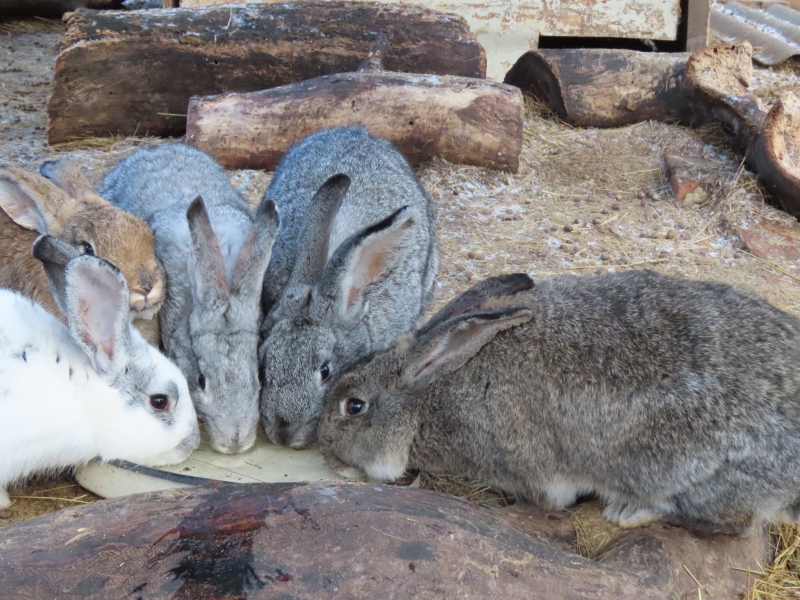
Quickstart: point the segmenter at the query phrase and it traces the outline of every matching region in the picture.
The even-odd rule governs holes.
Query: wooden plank
[[[686,52],[693,52],[703,48],[708,45],[711,0],[688,0],[687,18],[686,27]]]
[[[56,62],[52,94],[48,100],[48,140],[52,144],[90,136],[125,135],[183,135],[186,110],[190,96],[260,90],[323,75],[354,70],[363,59],[377,31],[383,32],[391,42],[385,65],[387,70],[476,77],[485,75],[485,54],[462,20],[418,7],[388,6],[377,2],[361,3],[319,1],[276,5],[243,5],[189,9],[96,12],[83,9],[71,14]]]
[[[658,40],[677,40],[680,11],[680,0],[423,0],[380,0],[392,4],[415,4],[462,16],[487,53],[487,77],[501,82],[506,73],[525,52],[537,47],[539,35],[585,37],[635,38]],[[196,7],[223,3],[230,0],[181,0],[181,6]],[[282,0],[232,0],[236,2],[254,1],[265,3],[280,3]]]

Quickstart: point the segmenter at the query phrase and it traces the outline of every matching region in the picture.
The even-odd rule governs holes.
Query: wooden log
[[[566,552],[521,533],[492,511],[436,492],[361,484],[317,483],[232,485],[163,491],[101,501],[0,529],[0,597],[18,600],[49,598],[222,599],[294,598],[298,599],[456,598],[556,600],[577,599],[653,600],[670,598],[670,591],[646,583],[646,578]]]
[[[74,11],[80,8],[103,9],[119,9],[122,5],[122,0],[1,0],[0,5],[0,17],[21,16],[59,17],[68,12]]]
[[[649,53],[626,50],[600,49],[543,49],[526,53],[507,74],[505,82],[519,87],[546,103],[560,119],[577,126],[615,127],[652,119],[663,121],[688,123],[692,116],[692,95],[686,83],[685,70],[688,53]]]
[[[126,135],[181,135],[185,132],[187,104],[191,96],[261,90],[322,75],[355,70],[367,51],[376,31],[385,33],[392,46],[386,58],[387,70],[480,77],[485,75],[485,54],[461,18],[413,6],[387,6],[378,2],[365,3],[310,1],[275,5],[236,5],[205,8],[123,12],[78,10],[67,17],[67,27],[56,62],[52,93],[48,101],[48,139],[51,144],[89,136]]]
[[[322,128],[350,125],[363,125],[373,134],[389,140],[415,165],[438,155],[454,163],[476,165],[517,172],[522,144],[524,115],[522,94],[518,88],[472,78],[394,73],[381,70],[382,57],[389,53],[384,42],[378,42],[355,73],[330,75],[258,92],[207,97],[193,97],[189,103],[186,136],[187,142],[210,154],[226,168],[274,168],[291,145]]]
[[[744,154],[746,166],[759,175],[773,202],[791,215],[800,217],[800,100],[791,92],[783,93],[768,111],[763,104],[748,88],[752,72],[753,47],[747,42],[714,45],[694,53],[687,63],[687,77],[708,116],[721,122],[733,136],[735,146]]]

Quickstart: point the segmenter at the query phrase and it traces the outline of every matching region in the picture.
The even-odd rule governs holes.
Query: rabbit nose
[[[137,273],[138,279],[138,287],[145,296],[151,292],[153,288],[154,283],[152,275],[149,271],[143,268],[140,268]]]

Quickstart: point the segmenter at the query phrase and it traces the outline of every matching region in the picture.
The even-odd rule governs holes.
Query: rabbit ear
[[[263,285],[264,275],[269,264],[271,254],[280,220],[275,202],[271,200],[265,200],[260,206],[256,216],[256,221],[251,231],[245,239],[236,261],[232,275],[231,294],[240,297],[251,297],[260,298]]]
[[[534,282],[527,274],[521,273],[501,275],[487,278],[474,285],[466,291],[450,301],[431,318],[421,329],[419,335],[429,331],[448,319],[476,310],[496,308],[513,301],[513,296],[520,292],[529,290],[534,287]]]
[[[501,331],[526,323],[532,318],[532,312],[527,307],[515,307],[464,314],[445,322],[417,339],[409,351],[400,378],[401,386],[411,389],[421,389],[429,385],[435,379],[461,367]]]
[[[51,292],[61,312],[67,315],[65,267],[69,261],[81,255],[75,247],[51,236],[44,235],[38,237],[33,246],[32,251],[33,257],[42,262],[49,280]]]
[[[54,220],[54,214],[56,210],[48,196],[47,190],[43,188],[42,183],[57,189],[43,178],[14,169],[0,169],[0,208],[18,225],[24,228],[46,234]],[[40,178],[41,182],[35,182],[36,178]]]
[[[124,276],[111,264],[94,256],[83,255],[70,261],[65,270],[67,319],[73,337],[91,359],[96,370],[101,373],[112,371],[127,359],[130,335],[129,324],[129,294]]]
[[[202,306],[209,308],[218,306],[228,301],[228,291],[224,261],[217,238],[213,230],[203,201],[201,196],[197,196],[189,206],[186,213],[192,242],[193,257],[195,262],[195,270],[190,272],[195,300]]]
[[[94,192],[90,182],[80,171],[76,166],[60,158],[59,160],[47,161],[42,164],[38,172],[73,197],[77,198],[88,193],[93,194]]]
[[[418,218],[418,213],[412,207],[404,206],[382,221],[364,229],[344,241],[336,251],[326,267],[320,285],[320,292],[323,297],[334,298],[339,305],[340,314],[348,318],[357,319],[361,317],[366,309],[363,293],[370,285],[380,280],[391,271],[391,267],[397,263],[397,258],[409,249],[408,243],[414,233],[412,227]]]
[[[319,189],[311,201],[303,225],[298,244],[299,254],[295,263],[287,288],[296,285],[310,286],[316,283],[320,278],[328,258],[330,235],[334,219],[350,186],[351,180],[347,175],[337,174],[328,179]]]

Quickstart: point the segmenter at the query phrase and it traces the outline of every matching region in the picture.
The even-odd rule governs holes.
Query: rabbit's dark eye
[[[198,380],[198,385],[199,385],[201,389],[205,391],[206,385],[206,379],[204,375],[200,373]]]
[[[330,369],[328,363],[326,363],[321,367],[320,372],[321,382],[324,382],[329,378],[330,374]]]
[[[166,411],[169,407],[169,400],[168,396],[161,394],[150,396],[150,404],[154,410],[159,411]]]
[[[93,247],[90,243],[84,241],[83,243],[82,241],[82,247],[85,255],[95,256],[95,251]]]
[[[355,398],[350,398],[345,401],[344,406],[344,411],[347,416],[356,416],[360,414],[365,411],[367,404],[363,401],[359,399]]]

